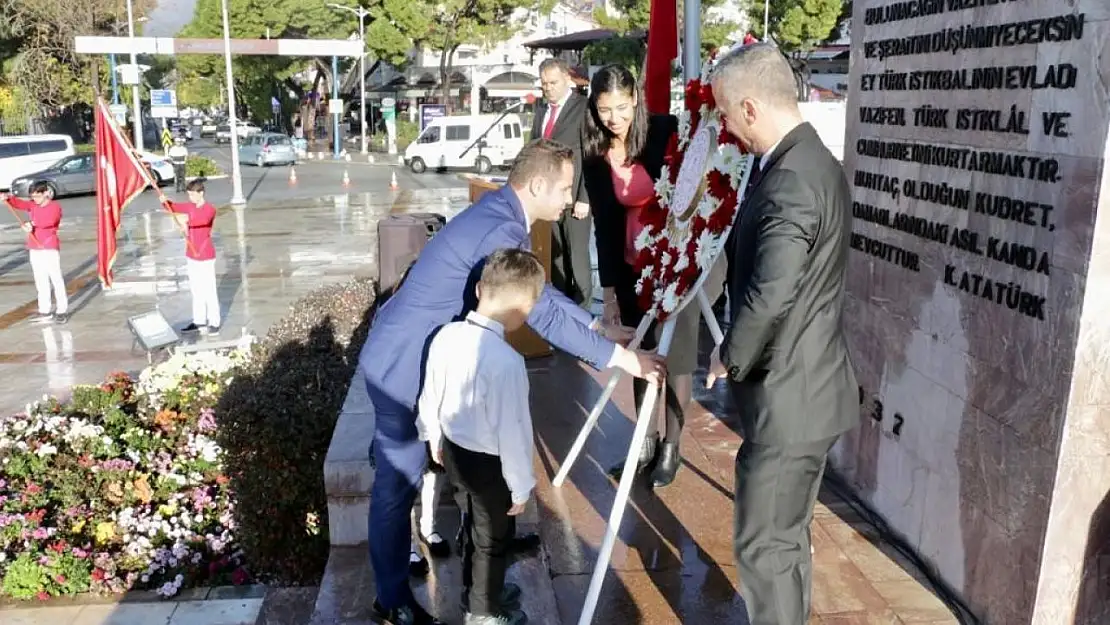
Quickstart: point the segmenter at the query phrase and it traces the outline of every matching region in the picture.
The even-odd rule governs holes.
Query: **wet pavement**
[[[137,202],[126,211],[119,235],[114,287],[103,292],[96,277],[96,216],[85,211],[67,211],[60,230],[62,267],[69,293],[71,318],[66,325],[34,325],[27,319],[37,311],[35,289],[22,234],[13,228],[0,231],[0,381],[0,414],[12,413],[45,393],[65,395],[74,383],[97,383],[112,370],[137,371],[147,363],[146,354],[133,344],[127,317],[158,309],[175,328],[190,323],[191,311],[182,237],[169,216],[150,202],[141,205]],[[218,288],[224,323],[219,339],[235,339],[248,332],[263,336],[271,323],[280,318],[295,300],[322,284],[377,275],[376,223],[391,212],[437,212],[451,215],[466,206],[467,190],[457,177],[454,188],[400,190],[323,196],[299,200],[252,202],[242,209],[220,208],[214,229]],[[62,199],[63,210],[75,200]]]
[[[735,432],[735,414],[724,387],[712,391],[700,391],[697,405],[689,413],[681,442],[684,464],[672,486],[654,492],[641,480],[633,490],[593,623],[741,625],[747,623],[732,557],[733,463],[741,439]],[[577,623],[616,490],[616,482],[607,475],[608,468],[625,459],[634,424],[631,382],[623,380],[562,489],[555,489],[550,483],[608,377],[591,371],[564,356],[530,362],[536,439],[539,518],[562,625]],[[851,508],[828,492],[822,492],[812,529],[815,549],[811,624],[836,625],[957,624],[957,619],[929,589],[924,576],[887,544]]]

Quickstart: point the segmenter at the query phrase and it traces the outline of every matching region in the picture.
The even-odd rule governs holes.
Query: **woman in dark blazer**
[[[605,294],[605,318],[632,327],[638,326],[644,314],[638,303],[635,287],[638,276],[633,266],[635,255],[633,243],[639,231],[638,213],[654,196],[654,182],[659,179],[669,143],[677,130],[677,121],[672,115],[648,115],[642,93],[632,74],[624,66],[610,65],[599,70],[592,79],[583,136],[583,178],[593,215],[600,281]],[[654,486],[661,487],[672,483],[680,464],[679,443],[686,409],[692,395],[692,375],[697,365],[699,310],[697,305],[689,305],[676,318],[675,334],[666,360],[668,370],[665,398],[665,427],[661,438],[656,420],[641,451],[639,470],[645,470],[654,462],[651,477]],[[643,347],[649,349],[656,345],[662,326],[655,323],[645,338]],[[646,389],[646,382],[634,379],[634,396],[639,407]]]

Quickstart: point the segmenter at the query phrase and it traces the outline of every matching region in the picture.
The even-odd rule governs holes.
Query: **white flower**
[[[720,206],[721,201],[708,193],[704,193],[698,205],[698,214],[707,220],[710,219]]]
[[[654,243],[656,238],[654,234],[651,226],[645,226],[639,233],[634,241],[634,248],[638,251],[650,248]]]
[[[678,261],[675,265],[674,270],[676,272],[681,272],[689,266],[689,255],[684,253],[679,256]]]
[[[676,281],[667,286],[662,295],[661,302],[662,311],[669,313],[673,312],[677,307],[679,303],[679,299],[677,295],[678,282]]]
[[[689,113],[684,110],[678,117],[678,133],[679,141],[678,146],[680,150],[684,150],[689,143],[690,137],[691,123]]]
[[[43,457],[57,453],[57,449],[54,445],[48,444],[44,444],[37,449],[35,453],[39,456]]]
[[[706,270],[711,266],[719,250],[718,243],[718,238],[707,230],[702,232],[698,239],[696,247],[696,261],[699,268]]]

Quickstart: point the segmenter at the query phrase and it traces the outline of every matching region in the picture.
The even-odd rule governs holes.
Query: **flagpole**
[[[139,159],[137,163],[140,174],[146,181],[149,186],[157,193],[161,205],[170,216],[175,217],[175,213],[168,208],[169,199],[155,182],[144,164]],[[134,148],[130,141],[119,129],[112,117],[106,115],[105,120],[125,143],[133,157],[141,156]],[[191,242],[188,238],[187,232],[175,218],[172,221],[184,240],[188,249],[195,253],[195,250]],[[104,103],[102,99],[98,97],[98,106],[105,107]],[[101,113],[103,116],[103,109]]]
[[[701,0],[685,0],[684,5],[683,72],[684,84],[691,80],[700,77],[701,67],[701,16],[700,12],[701,6]]]
[[[4,203],[15,218],[19,223],[22,230],[25,226],[25,222],[11,204],[5,200]],[[33,231],[27,231],[28,234],[35,243],[37,245],[41,246],[41,243],[34,234]]]

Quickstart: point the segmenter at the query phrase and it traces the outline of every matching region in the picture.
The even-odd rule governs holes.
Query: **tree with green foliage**
[[[434,16],[426,43],[428,47],[440,53],[439,68],[443,102],[450,106],[451,73],[455,53],[461,45],[474,45],[485,48],[508,39],[520,24],[514,24],[513,15],[517,9],[525,9],[545,14],[550,12],[555,0],[444,0],[430,8]]]
[[[844,0],[769,0],[769,27],[771,36],[783,50],[790,52],[802,52],[812,49],[828,39],[841,22]],[[759,38],[764,40],[764,0],[748,0],[748,8],[753,34]]]
[[[333,9],[323,0],[229,0],[229,24],[231,38],[257,39],[266,37],[300,39],[343,39],[358,31],[357,21],[351,14]],[[304,69],[304,59],[272,56],[240,56],[232,59],[237,102],[243,111],[248,111],[260,120],[270,116],[272,96],[286,101],[290,90],[299,97],[305,90],[292,77]],[[413,46],[414,34],[427,34],[430,11],[426,5],[410,0],[364,0],[360,3],[372,12],[366,23],[366,40],[368,52],[380,59],[402,61]],[[219,85],[226,84],[223,57],[215,55],[190,55],[178,57],[179,86],[186,94],[186,103],[213,105],[221,92]],[[184,37],[221,38],[223,33],[221,0],[198,0],[192,21],[179,34]],[[330,59],[315,59],[315,69],[332,80]],[[350,66],[352,59],[342,59],[342,69]],[[345,4],[356,5],[349,0]]]
[[[48,108],[90,103],[108,78],[107,69],[101,58],[95,55],[78,55],[75,50],[75,37],[85,35],[110,34],[112,25],[125,19],[123,4],[115,0],[0,0],[0,63],[0,81],[16,87],[38,107]],[[151,3],[146,0],[137,0],[134,7],[136,16],[143,15]]]
[[[595,9],[594,17],[602,28],[616,31],[619,36],[587,46],[583,53],[586,62],[592,65],[614,63],[625,65],[637,73],[642,67],[646,50],[646,39],[640,35],[648,30],[650,22],[650,0],[617,0],[612,4],[619,12],[619,16],[611,16],[602,9]],[[710,9],[721,5],[726,0],[703,0],[701,7],[701,46],[704,58],[713,51],[731,42],[730,37],[740,26],[734,22],[711,16]],[[679,0],[677,8],[680,29],[683,15],[683,2]]]

